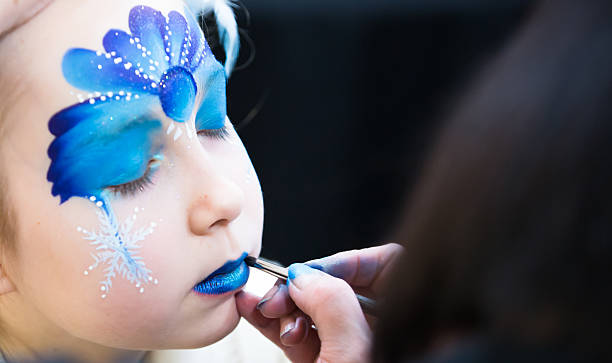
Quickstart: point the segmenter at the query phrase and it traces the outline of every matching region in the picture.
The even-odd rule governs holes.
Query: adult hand
[[[289,280],[287,284],[279,282],[262,298],[246,292],[237,293],[236,300],[239,313],[265,336],[282,349],[292,362],[326,362],[335,363],[368,361],[371,341],[371,330],[355,296],[355,292],[376,299],[390,268],[391,262],[401,251],[402,247],[394,243],[370,248],[343,252],[324,258],[310,261],[305,264],[294,264],[289,267]],[[316,326],[316,330],[311,327],[312,323]]]

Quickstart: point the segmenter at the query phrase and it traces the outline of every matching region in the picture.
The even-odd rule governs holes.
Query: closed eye
[[[159,157],[155,157],[150,160],[143,176],[135,180],[122,184],[117,185],[109,186],[105,188],[115,195],[118,195],[122,197],[129,197],[134,195],[139,192],[144,192],[148,186],[153,185],[152,178],[151,178],[154,172],[158,169],[161,164],[161,160]]]
[[[227,126],[223,126],[223,127],[216,129],[205,129],[197,131],[197,135],[207,137],[214,139],[219,140],[226,140],[230,135]]]

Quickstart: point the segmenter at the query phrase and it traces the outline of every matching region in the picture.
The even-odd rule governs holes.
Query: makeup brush
[[[288,280],[288,269],[274,262],[272,262],[263,258],[257,258],[250,256],[245,257],[245,262],[248,266],[253,267],[272,275],[284,281]],[[376,310],[375,308],[376,304],[375,300],[366,297],[358,294],[355,294],[360,305],[364,313],[372,316],[376,316]]]

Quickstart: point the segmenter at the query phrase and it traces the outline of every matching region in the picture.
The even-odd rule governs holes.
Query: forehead
[[[30,129],[40,128],[46,133],[46,123],[51,115],[63,108],[77,101],[75,94],[80,92],[66,82],[62,73],[62,58],[70,48],[82,48],[102,51],[102,38],[111,29],[121,29],[129,31],[129,14],[131,9],[138,5],[145,5],[156,9],[167,15],[172,10],[184,13],[184,2],[179,0],[109,0],[104,2],[96,0],[55,0],[36,16],[0,42],[0,84],[0,108],[3,118],[2,123],[7,133],[13,126],[24,126],[15,124],[16,119],[32,122]]]
[[[52,0],[12,0],[14,1],[7,0],[0,2],[0,39],[7,33],[17,28],[28,21],[45,8]]]

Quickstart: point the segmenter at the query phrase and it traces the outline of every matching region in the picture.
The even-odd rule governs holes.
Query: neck
[[[76,348],[75,346],[67,347],[56,347],[49,349],[39,349],[28,344],[24,344],[14,339],[4,339],[7,337],[1,336],[2,344],[0,347],[0,353],[7,362],[17,362],[30,361],[34,362],[43,361],[54,361],[88,363],[106,363],[110,362],[133,363],[142,362],[144,357],[147,352],[143,351],[132,351],[122,350],[105,347],[93,347],[90,344]]]

